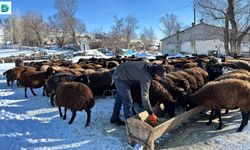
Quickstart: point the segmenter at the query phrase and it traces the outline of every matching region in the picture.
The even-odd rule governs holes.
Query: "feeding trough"
[[[132,145],[136,143],[139,143],[145,146],[147,149],[152,150],[154,149],[154,141],[159,138],[165,133],[170,131],[179,125],[180,125],[197,114],[207,109],[201,105],[190,110],[170,119],[163,122],[154,127],[153,127],[146,122],[146,118],[147,119],[149,115],[147,111],[142,112],[135,116],[131,117],[126,120],[126,129],[128,141],[128,143]],[[154,112],[159,112],[163,110],[164,108],[160,106],[154,108]]]

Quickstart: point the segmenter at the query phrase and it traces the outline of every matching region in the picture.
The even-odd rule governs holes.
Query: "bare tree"
[[[35,46],[42,46],[43,44],[43,40],[46,34],[45,26],[46,26],[43,20],[43,17],[37,13],[32,11],[27,11],[25,15],[23,17],[23,22],[25,34],[24,37],[26,41],[25,43],[28,45]]]
[[[6,34],[4,34],[6,39],[5,40],[11,41],[12,44],[19,44],[20,47],[22,45],[23,35],[23,22],[21,16],[16,12],[15,12],[11,15],[7,17],[9,18],[4,19],[1,23],[4,28],[4,33]]]
[[[82,20],[78,19],[76,19],[75,32],[77,33],[76,36],[75,42],[76,40],[78,44],[80,41],[81,35],[86,31],[86,27],[84,22]]]
[[[24,32],[23,29],[23,20],[19,14],[17,13],[13,14],[15,15],[11,15],[13,26],[14,37],[16,41],[19,46],[19,48],[22,44]]]
[[[205,19],[209,22],[214,24],[219,25],[224,28],[224,38],[225,48],[226,52],[235,54],[239,54],[240,53],[241,45],[243,39],[247,34],[250,30],[250,4],[249,0],[209,0],[205,1],[201,0],[198,0],[198,4],[200,7],[200,11]],[[229,47],[228,43],[230,43],[230,46],[231,50],[229,50]]]
[[[10,19],[8,18],[1,18],[1,21],[0,22],[3,29],[3,34],[4,32],[3,36],[4,34],[4,39],[5,43],[9,41],[11,41],[13,44],[12,40],[13,42],[12,38],[13,40],[13,34],[9,31],[11,31],[10,28]]]
[[[48,20],[49,20],[50,31],[50,35],[56,39],[56,44],[60,47],[61,47],[66,44],[69,40],[69,35],[67,35],[67,30],[65,28],[64,24],[60,21],[60,17],[57,15],[53,15],[55,16],[50,16]]]
[[[77,5],[76,0],[56,0],[55,3],[55,8],[58,11],[56,15],[58,17],[57,20],[59,23],[61,30],[63,30],[63,32],[68,33],[71,37],[71,43],[75,44],[79,44],[79,38],[84,31],[85,33],[85,24],[80,20],[75,17],[75,14],[77,10]]]
[[[126,40],[126,48],[130,47],[129,46],[129,43],[133,37],[134,35],[135,37],[135,30],[139,28],[137,19],[133,16],[131,15],[130,15],[126,17],[125,20],[125,27],[123,32],[124,34],[124,36]]]
[[[160,30],[167,36],[169,36],[176,33],[179,29],[180,30],[181,27],[176,15],[172,14],[168,15],[170,14],[166,14],[166,15],[160,18],[160,22],[161,26]]]
[[[211,0],[207,1],[203,1],[202,0],[198,1],[198,9],[204,19],[210,24],[216,25],[221,27],[225,29],[223,29],[224,45],[225,51],[228,55],[230,53],[229,48],[229,21],[227,15],[228,14],[227,9],[227,4],[226,0],[220,1],[216,0],[212,1]]]
[[[106,41],[110,44],[108,44],[110,48],[111,47],[113,49],[118,49],[122,47],[123,45],[123,41],[122,39],[124,27],[124,20],[123,18],[119,18],[115,16],[114,18],[115,22],[115,25],[112,26],[109,35],[110,38],[108,40],[110,41]]]
[[[95,34],[95,39],[99,41],[97,44],[100,44],[98,46],[100,47],[98,48],[103,48],[103,47],[107,48],[109,45],[108,41],[109,35],[104,32],[103,32],[102,28],[96,28],[93,33],[94,36]]]
[[[149,28],[145,28],[143,29],[141,34],[140,37],[141,41],[143,42],[144,46],[145,49],[149,49],[149,45],[153,43],[155,39],[155,37],[153,29],[151,27]]]

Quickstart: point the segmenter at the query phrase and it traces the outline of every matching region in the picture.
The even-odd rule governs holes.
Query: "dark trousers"
[[[130,91],[130,88],[129,84],[124,81],[117,79],[115,79],[114,82],[116,89],[116,97],[114,106],[113,115],[117,115],[112,117],[119,117],[120,112],[121,108],[122,104],[123,105],[124,115],[125,119],[126,119],[132,116],[132,105],[133,103]]]

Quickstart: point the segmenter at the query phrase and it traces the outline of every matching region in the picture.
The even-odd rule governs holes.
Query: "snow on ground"
[[[12,56],[25,55],[29,56],[33,53],[32,52],[31,50],[26,50],[12,49],[0,49],[0,57],[7,57]]]
[[[0,123],[0,141],[1,149],[76,149],[124,149],[134,149],[126,143],[125,127],[117,126],[109,123],[109,119],[112,111],[114,100],[112,97],[102,98],[97,99],[94,107],[92,110],[91,122],[89,127],[85,127],[86,117],[86,112],[77,112],[77,115],[72,125],[67,124],[72,113],[68,110],[67,116],[67,120],[62,120],[59,116],[57,108],[51,106],[49,102],[49,98],[42,96],[42,89],[36,89],[35,91],[38,96],[32,96],[31,92],[28,90],[28,98],[24,98],[24,92],[23,88],[17,88],[15,84],[13,88],[7,87],[5,78],[1,74],[9,68],[13,68],[13,64],[1,64],[0,67]]]
[[[11,49],[0,49],[0,57],[18,56],[20,56],[18,55],[25,56],[23,55],[29,56],[34,53],[36,53],[40,51],[48,52],[47,53],[48,55],[63,54],[69,54],[73,52],[69,50],[50,50],[46,49],[36,50],[37,51],[33,50],[28,50],[27,48],[27,50]]]
[[[0,144],[1,150],[9,149],[13,150],[18,149],[33,149],[37,150],[48,149],[80,149],[97,150],[95,149],[119,150],[142,149],[140,145],[133,147],[127,144],[126,133],[126,128],[122,126],[118,126],[108,123],[112,112],[114,101],[114,97],[98,98],[97,97],[95,105],[92,110],[90,127],[85,127],[86,117],[86,112],[78,112],[73,124],[69,125],[68,123],[71,113],[69,110],[67,114],[67,120],[62,120],[59,116],[57,108],[51,106],[49,102],[49,98],[42,96],[42,89],[34,89],[38,96],[33,96],[28,89],[28,98],[24,97],[24,88],[17,88],[15,82],[13,88],[7,87],[6,80],[2,73],[7,70],[14,67],[14,63],[9,64],[0,64]],[[218,121],[216,120],[211,127],[204,124],[208,120],[207,116],[196,117],[188,122],[167,134],[166,134],[156,141],[156,149],[220,149],[222,150],[227,149],[231,150],[238,149],[250,149],[250,125],[246,126],[241,134],[236,131],[241,122],[241,115],[239,111],[235,110],[228,115],[223,115],[224,126],[223,130],[217,131]],[[0,52],[0,58],[2,55]]]

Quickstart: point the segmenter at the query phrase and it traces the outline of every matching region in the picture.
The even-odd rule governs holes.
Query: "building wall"
[[[193,53],[194,49],[194,38],[196,42],[196,49],[198,54],[207,54],[207,52],[205,51],[212,50],[219,50],[223,47],[220,46],[223,44],[223,29],[221,28],[216,27],[201,23],[202,24],[197,25],[194,31],[194,28],[190,28],[180,32],[174,35],[169,37],[162,40],[162,51],[163,53],[167,53],[171,55],[173,55],[179,52],[186,52]]]
[[[241,52],[244,53],[250,53],[250,34],[247,34],[249,35],[245,35],[247,36],[243,39],[241,47]]]
[[[196,46],[197,54],[207,54],[211,50],[216,50],[220,52],[218,53],[225,54],[223,33],[223,29],[218,27],[213,26],[201,23],[196,26],[195,33],[193,28],[189,28],[178,33],[174,35],[161,40],[162,42],[162,53],[165,54],[174,55],[179,52],[183,52],[194,53],[194,46],[193,48],[194,43],[194,39],[196,39]],[[250,34],[249,34],[244,37],[241,47],[241,53],[250,53]]]
[[[209,51],[213,50],[217,50],[219,53],[224,54],[225,54],[224,43],[223,41],[217,39],[215,40],[200,40],[196,41],[196,46],[197,54],[205,54],[207,55]],[[181,48],[181,52],[184,52],[193,53],[192,46],[191,42],[187,42],[183,43]]]
[[[209,51],[213,50],[217,50],[220,54],[225,54],[224,44],[223,41],[216,39],[218,40],[200,40],[196,41],[196,46],[197,54],[205,54],[207,55]],[[193,53],[192,46],[192,42],[190,41],[186,41],[188,42],[183,42],[180,47],[180,52]],[[167,54],[174,55],[179,52],[175,51],[174,50],[175,46],[174,44],[170,44],[166,46],[168,50],[163,50],[163,54]],[[170,49],[172,50],[169,51],[169,49]]]

